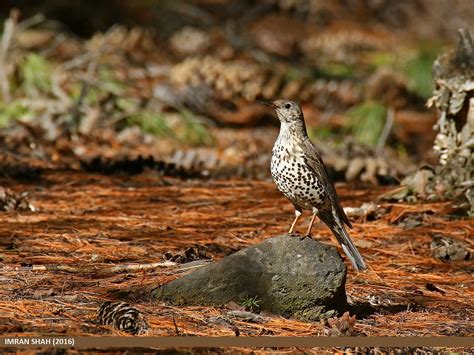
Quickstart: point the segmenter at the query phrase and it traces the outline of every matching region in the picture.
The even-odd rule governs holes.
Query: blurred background
[[[35,1],[6,1],[0,3],[2,39],[0,53],[0,127],[2,163],[1,174],[10,176],[32,174],[38,168],[69,168],[112,173],[117,172],[134,173],[149,169],[193,176],[268,178],[271,149],[278,132],[278,122],[271,111],[257,101],[284,98],[296,99],[303,105],[310,137],[316,142],[335,180],[384,184],[395,183],[422,164],[437,162],[432,149],[436,133],[433,129],[438,112],[425,106],[433,92],[432,65],[439,54],[455,45],[460,27],[469,28],[474,17],[474,4],[468,0],[445,1],[415,0],[272,0],[250,1],[224,0],[154,1],[149,0],[72,2],[63,0]]]

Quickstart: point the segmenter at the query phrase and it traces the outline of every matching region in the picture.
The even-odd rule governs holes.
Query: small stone
[[[347,269],[336,249],[309,238],[303,239],[284,235],[268,239],[257,245],[246,248],[224,258],[218,262],[202,267],[191,273],[158,288],[153,291],[154,298],[170,302],[175,305],[193,305],[222,306],[232,301],[238,303],[245,299],[255,299],[261,311],[267,311],[287,317],[292,317],[303,320],[318,320],[332,310],[341,311],[346,305],[345,281]]]

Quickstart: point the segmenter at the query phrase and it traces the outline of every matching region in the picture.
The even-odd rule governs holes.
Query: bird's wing
[[[313,144],[309,138],[306,138],[303,143],[303,148],[306,155],[307,161],[309,166],[322,181],[324,181],[324,185],[326,186],[331,199],[332,205],[337,212],[342,221],[348,226],[352,229],[352,225],[345,213],[341,205],[335,189],[334,185],[329,176],[328,172],[320,155],[317,149]]]

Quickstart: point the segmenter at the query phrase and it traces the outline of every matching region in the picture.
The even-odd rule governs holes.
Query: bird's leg
[[[313,211],[313,215],[312,217],[308,228],[306,233],[305,237],[311,237],[311,230],[314,223],[316,217],[319,212],[319,210],[317,208],[313,207],[312,213]]]
[[[305,236],[307,237],[311,237],[311,230],[315,220],[316,216],[316,214],[313,214],[308,228]]]
[[[299,210],[295,209],[295,218],[292,223],[290,228],[288,234],[292,234],[296,224],[298,220],[302,213]]]

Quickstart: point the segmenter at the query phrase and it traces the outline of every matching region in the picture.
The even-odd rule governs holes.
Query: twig
[[[51,78],[52,92],[64,105],[69,105],[71,101],[69,97],[61,87],[60,78],[61,77],[60,72],[56,71],[52,74]]]
[[[45,21],[46,20],[45,16],[41,13],[39,13],[29,18],[24,20],[18,24],[17,29],[20,31],[22,31],[35,26]]]
[[[72,110],[71,116],[71,120],[68,128],[74,127],[77,128],[79,124],[80,109],[85,98],[88,92],[95,73],[98,65],[99,60],[103,52],[103,44],[99,49],[96,54],[90,62],[88,66],[85,80],[83,80],[81,88],[80,94]]]
[[[44,15],[38,14],[18,23],[20,13],[18,9],[14,8],[10,12],[9,18],[6,19],[4,25],[4,29],[1,41],[0,50],[0,85],[2,93],[2,98],[4,102],[9,102],[11,99],[10,84],[8,78],[8,58],[10,49],[13,47],[14,37],[17,32],[25,30],[38,24],[44,21],[45,19]]]
[[[16,9],[12,9],[9,18],[5,20],[4,27],[0,49],[0,84],[2,92],[2,97],[4,102],[9,102],[11,99],[10,87],[7,70],[8,66],[8,53],[11,46],[15,31],[18,23],[19,11]]]
[[[176,322],[174,315],[172,317],[174,326],[175,328],[176,336],[181,336],[180,331],[179,333],[179,329]]]
[[[158,268],[163,268],[173,266],[177,265],[175,264],[177,263],[166,261],[164,262],[153,263],[145,264],[131,264],[117,265],[104,270],[108,273],[115,273],[133,271],[140,271],[153,269]]]
[[[378,141],[376,148],[376,153],[378,154],[381,152],[385,145],[391,130],[393,126],[395,111],[391,106],[387,111],[386,121]]]
[[[0,273],[3,271],[59,271],[80,274],[86,274],[90,273],[101,274],[111,274],[116,273],[140,271],[171,267],[174,266],[178,266],[177,271],[182,272],[194,269],[207,265],[207,262],[186,266],[169,261],[163,261],[165,262],[160,262],[144,264],[126,264],[110,266],[95,265],[91,266],[77,267],[66,265],[34,265],[26,267],[21,266],[19,267],[6,267],[0,268]]]
[[[128,264],[116,265],[109,267],[96,266],[82,267],[77,267],[66,265],[35,265],[28,267],[22,267],[0,268],[0,272],[8,270],[9,271],[18,271],[22,270],[35,271],[61,271],[73,273],[96,273],[105,274],[125,272],[149,270],[159,268],[165,268],[178,265],[175,262],[166,261],[162,262],[143,264]]]
[[[81,66],[84,65],[91,60],[94,56],[91,52],[87,52],[85,53],[65,62],[58,65],[58,69],[59,68],[65,71],[68,71]]]
[[[54,38],[49,46],[41,50],[40,53],[42,56],[47,57],[56,49],[62,44],[66,42],[69,38],[62,33],[59,34],[55,35]]]

